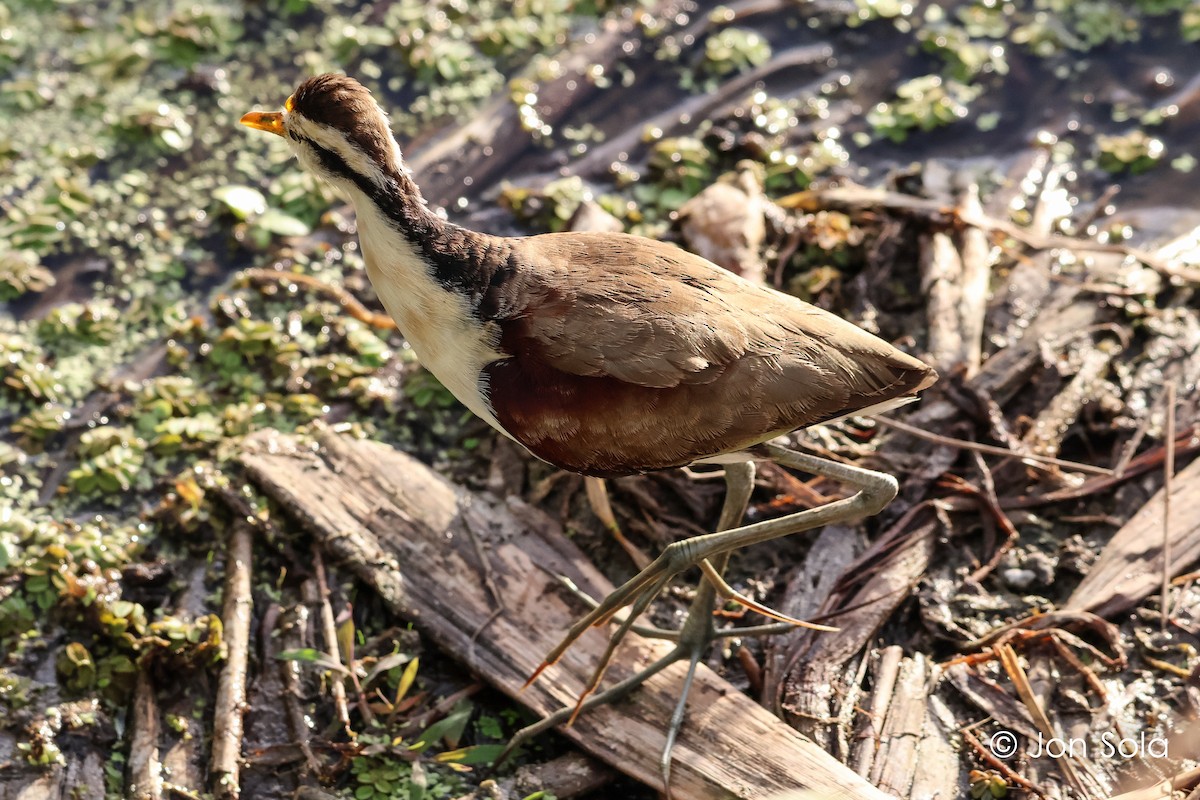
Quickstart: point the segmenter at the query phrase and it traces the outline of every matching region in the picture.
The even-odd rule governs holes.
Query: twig
[[[963,729],[960,733],[966,742],[971,745],[981,759],[991,767],[999,772],[1006,781],[1016,784],[1027,790],[1036,794],[1041,797],[1048,797],[1047,792],[1037,784],[1023,777],[1002,761],[995,757],[969,730]]]
[[[581,753],[570,753],[543,763],[522,765],[512,776],[492,781],[484,781],[475,792],[461,797],[457,800],[516,800],[524,797],[545,795],[565,799],[595,792],[613,781],[617,776],[615,770]]]
[[[231,800],[240,796],[240,758],[243,735],[243,715],[246,708],[246,679],[252,606],[251,585],[252,543],[253,525],[241,520],[230,531],[227,554],[225,593],[222,614],[222,622],[227,651],[225,668],[221,671],[214,707],[214,726],[211,765],[211,786],[215,797]]]
[[[951,208],[940,202],[883,190],[869,189],[855,184],[829,189],[801,192],[775,201],[781,206],[812,211],[830,207],[854,210],[869,208],[874,211],[884,208],[890,211],[905,213],[947,226],[970,226],[1002,234],[1034,250],[1064,249],[1082,252],[1106,252],[1128,256],[1165,275],[1187,281],[1200,283],[1200,270],[1165,262],[1154,255],[1138,248],[1120,243],[1104,243],[1093,240],[1059,235],[1040,235],[1009,222],[978,213]]]
[[[1109,339],[1104,339],[1084,352],[1079,370],[1066,386],[1062,388],[1040,412],[1022,442],[1032,450],[1042,455],[1057,455],[1068,429],[1078,418],[1085,404],[1095,397],[1099,386],[1120,348]]]
[[[844,763],[848,762],[851,752],[850,734],[855,719],[861,708],[860,703],[864,690],[863,686],[870,663],[869,654],[865,653],[858,660],[857,670],[852,680],[847,684],[835,717],[835,724],[837,748],[837,757]],[[880,743],[875,741],[876,746]]]
[[[1037,494],[1002,498],[1000,507],[1007,510],[1031,508],[1055,503],[1075,500],[1104,492],[1151,470],[1160,465],[1164,455],[1164,446],[1148,451],[1133,459],[1121,475],[1102,475],[1086,480],[1082,485]],[[1196,431],[1190,430],[1175,438],[1176,456],[1190,455],[1200,450],[1200,441]],[[976,509],[973,499],[949,497],[938,500],[947,511],[957,512]]]
[[[1145,414],[1133,434],[1122,448],[1114,469],[1114,474],[1119,477],[1123,475],[1130,462],[1134,457],[1144,437],[1150,428],[1151,414]]]
[[[933,365],[942,373],[948,373],[961,366],[966,366],[966,356],[962,332],[962,321],[960,310],[964,301],[961,257],[948,232],[934,232],[928,237],[923,237],[920,250],[921,273],[921,293],[926,298],[928,331],[928,348]]]
[[[959,251],[962,264],[961,287],[962,304],[959,311],[963,349],[965,360],[965,377],[969,379],[979,372],[982,360],[982,346],[989,282],[991,275],[989,261],[990,247],[985,233],[976,227],[964,230],[959,238]],[[982,215],[978,185],[972,181],[963,191],[959,202],[960,214]]]
[[[1110,800],[1170,800],[1176,791],[1184,789],[1200,781],[1200,767],[1196,767],[1177,774],[1150,786],[1113,796]]]
[[[1110,476],[1114,474],[1112,470],[1087,464],[1031,453],[1024,453],[1004,448],[936,434],[891,418],[876,416],[874,420],[886,426],[938,444],[986,454],[1063,467],[1075,471],[1099,475]]]
[[[292,283],[314,290],[331,298],[347,313],[355,319],[373,327],[383,329],[397,329],[397,325],[388,314],[372,312],[346,290],[312,276],[279,270],[252,268],[243,271],[242,275],[250,281]]]
[[[623,533],[615,517],[609,498],[604,478],[585,476],[584,481],[587,499],[593,512],[600,520],[613,538],[627,554],[639,570],[645,568],[652,560],[631,541]]]
[[[406,737],[420,732],[437,720],[447,715],[462,701],[476,694],[484,688],[484,684],[478,680],[462,689],[448,695],[420,714],[405,721],[402,727],[396,732],[397,736]]]
[[[992,476],[980,454],[976,452],[972,454],[981,477],[982,489],[971,487],[980,499],[981,502],[1004,532],[1006,538],[996,549],[988,562],[972,573],[968,580],[978,583],[998,566],[1003,557],[1015,544],[1019,538],[1018,531],[1001,507]],[[961,486],[970,487],[971,485],[960,479]]]
[[[1069,664],[1081,675],[1103,703],[1107,705],[1109,697],[1108,693],[1103,683],[1091,668],[1086,665],[1083,661],[1070,650],[1062,640],[1064,638],[1073,638],[1080,642],[1078,638],[1064,632],[1054,631],[1055,635],[1049,637],[1048,641],[1055,649],[1059,656]]]
[[[751,696],[757,696],[761,693],[763,684],[762,675],[762,668],[752,652],[745,645],[737,647],[736,656],[746,677],[748,685],[748,691]]]
[[[1037,698],[1015,651],[1010,645],[1005,643],[996,646],[995,651],[999,661],[1012,682],[1020,698],[1030,713],[1038,728],[1047,739],[1055,738],[1055,732],[1041,704]],[[1090,796],[1078,774],[1071,758],[1062,758],[1060,762],[1065,776],[1072,787],[1085,797]]]
[[[298,699],[301,695],[299,680],[299,673],[292,661],[280,660],[276,663],[285,689],[281,694],[290,735],[303,755],[309,772],[314,775],[320,775],[320,765],[310,743],[311,729]],[[273,604],[264,615],[264,623],[267,618],[278,620],[281,610],[278,605]],[[263,644],[263,648],[276,648],[274,635],[267,635]],[[274,624],[268,625],[264,624],[264,629],[274,634]],[[263,659],[264,664],[274,660],[272,652]]]
[[[1160,606],[1161,610],[1161,631],[1165,633],[1173,610],[1170,603],[1171,539],[1170,534],[1170,509],[1175,456],[1175,425],[1176,381],[1172,379],[1166,383],[1164,480],[1163,495],[1163,516],[1162,520],[1163,550],[1162,578]]]
[[[872,693],[867,708],[860,708],[863,719],[855,736],[860,741],[853,755],[852,767],[860,776],[869,777],[880,744],[885,718],[892,699],[893,692],[904,650],[900,646],[892,645],[879,651],[872,670]],[[867,663],[869,659],[864,658],[862,663]]]
[[[1135,247],[1118,243],[1103,243],[1092,240],[1058,235],[1054,236],[1039,236],[1008,222],[987,217],[983,215],[960,214],[959,218],[962,223],[1002,233],[1033,249],[1044,250],[1061,248],[1085,252],[1106,252],[1128,256],[1167,276],[1191,282],[1200,282],[1200,270],[1164,262],[1152,254]]]
[[[1114,656],[1109,656],[1081,639],[1074,643],[1089,652],[1095,658],[1114,668],[1122,669],[1128,664],[1117,627],[1093,613],[1084,611],[1059,610],[1037,614],[999,626],[980,637],[962,644],[962,649],[983,649],[1013,640],[1013,634],[1026,634],[1028,639],[1032,633],[1053,632],[1060,636],[1068,632],[1061,629],[1067,625],[1078,625],[1088,629],[1101,638],[1112,648]]]
[[[132,800],[159,800],[162,796],[162,773],[157,744],[159,736],[159,710],[154,694],[154,687],[147,667],[140,666],[134,693],[126,788]]]
[[[343,660],[339,648],[336,623],[331,604],[324,563],[319,548],[313,547],[314,565],[317,600],[320,604],[320,616],[322,632],[325,643],[325,651],[334,664],[342,664]],[[351,725],[346,692],[342,678],[335,674],[331,674],[331,694],[334,700],[337,718],[348,736],[354,740],[355,735]],[[369,708],[367,719],[371,718]]]

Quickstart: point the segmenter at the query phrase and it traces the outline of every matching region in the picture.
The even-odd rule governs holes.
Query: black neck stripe
[[[511,255],[501,260],[495,250],[498,241],[450,223],[433,213],[422,201],[418,187],[404,174],[385,174],[387,182],[382,186],[351,168],[339,154],[306,137],[291,134],[295,139],[311,148],[326,172],[350,182],[372,202],[399,233],[419,250],[434,268],[434,277],[442,287],[465,297],[473,313],[481,320],[495,319],[502,315],[503,304],[497,302],[504,285],[517,271]]]

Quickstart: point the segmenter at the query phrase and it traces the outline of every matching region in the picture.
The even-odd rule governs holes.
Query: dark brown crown
[[[305,80],[293,93],[291,111],[317,123],[336,129],[377,163],[386,168],[394,169],[391,131],[373,99],[369,90],[352,77],[335,74],[325,74]]]

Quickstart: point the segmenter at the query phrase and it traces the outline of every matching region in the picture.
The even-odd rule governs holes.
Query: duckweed
[[[1128,172],[1135,174],[1146,171],[1159,163],[1166,155],[1165,146],[1162,141],[1141,130],[1134,130],[1122,135],[1098,136],[1096,142],[1099,166],[1110,173]]]
[[[867,120],[877,132],[898,143],[904,141],[913,130],[928,131],[964,119],[968,113],[968,106],[982,91],[982,87],[972,86],[936,75],[927,75],[906,81],[897,88],[895,101],[880,103],[868,113]]]
[[[230,515],[216,499],[243,436],[266,426],[305,433],[311,421],[335,414],[350,430],[402,446],[444,466],[481,441],[481,428],[434,377],[417,366],[399,335],[368,328],[287,276],[294,273],[363,289],[363,263],[339,198],[296,165],[282,142],[237,129],[241,111],[277,106],[306,74],[337,68],[360,76],[388,102],[397,132],[413,133],[463,121],[496,92],[508,91],[528,139],[580,153],[604,138],[603,130],[575,118],[555,129],[544,117],[545,85],[565,70],[559,49],[598,30],[597,14],[633,15],[647,42],[697,93],[771,61],[768,36],[737,26],[731,9],[714,10],[709,33],[695,45],[639,5],[561,0],[396,2],[383,9],[337,0],[271,0],[237,5],[204,0],[180,4],[19,1],[0,6],[0,208],[0,300],[14,305],[0,320],[0,409],[10,428],[0,447],[0,649],[0,710],[35,704],[40,685],[12,670],[49,648],[60,690],[120,705],[149,661],[177,669],[208,669],[222,654],[220,619],[203,613],[192,621],[155,610],[128,594],[121,569],[180,547],[206,555]],[[785,194],[850,163],[843,123],[830,121],[834,101],[852,87],[849,78],[788,98],[759,87],[728,102],[728,115],[651,133],[642,158],[621,160],[608,187],[569,177],[504,194],[530,228],[559,230],[589,196],[640,232],[662,235],[679,206],[745,157],[763,165],[768,194]],[[1183,0],[966,2],[945,13],[894,0],[856,0],[846,24],[905,32],[913,24],[931,74],[903,82],[867,119],[877,134],[895,141],[963,119],[983,89],[1003,80],[1013,46],[1035,58],[1072,57],[1138,37],[1150,14],[1191,41],[1200,40],[1200,10]],[[358,797],[435,796],[460,789],[458,770],[487,752],[459,748],[459,738],[501,739],[504,727],[457,708],[448,722],[401,743],[382,730],[364,734],[349,777]],[[787,275],[795,292],[812,296],[835,291],[863,245],[841,214],[812,218],[813,241],[802,243]],[[1096,164],[1113,173],[1140,173],[1168,157],[1162,139],[1135,130],[1095,140]],[[41,766],[62,760],[55,740],[68,714],[52,705],[19,734],[22,758]],[[634,79],[633,66],[587,69],[582,80],[602,91]],[[279,270],[277,282],[238,283],[232,276],[245,267]],[[121,755],[106,765],[112,797],[121,795]],[[244,497],[255,514],[268,514],[261,496]]]

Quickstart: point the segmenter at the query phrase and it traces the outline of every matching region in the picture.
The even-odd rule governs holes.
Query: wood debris
[[[426,635],[472,670],[542,716],[575,700],[606,637],[591,634],[524,692],[521,685],[580,610],[552,576],[563,574],[592,595],[603,595],[611,586],[592,569],[549,519],[516,500],[500,501],[457,488],[412,458],[386,446],[329,433],[316,451],[284,436],[265,434],[253,437],[241,459],[255,480],[306,527],[327,549],[384,599],[393,612],[416,622]],[[807,786],[830,797],[865,798],[887,796],[703,667],[692,697],[690,716],[677,744],[673,786],[680,796],[765,798],[785,789]],[[599,707],[580,717],[564,734],[594,756],[649,784],[658,781],[658,755],[683,663],[658,675],[621,705]],[[664,651],[666,645],[637,639],[625,646],[622,661],[611,668],[615,679]],[[499,608],[481,579],[478,554],[468,541],[467,525],[474,528],[504,600]]]

